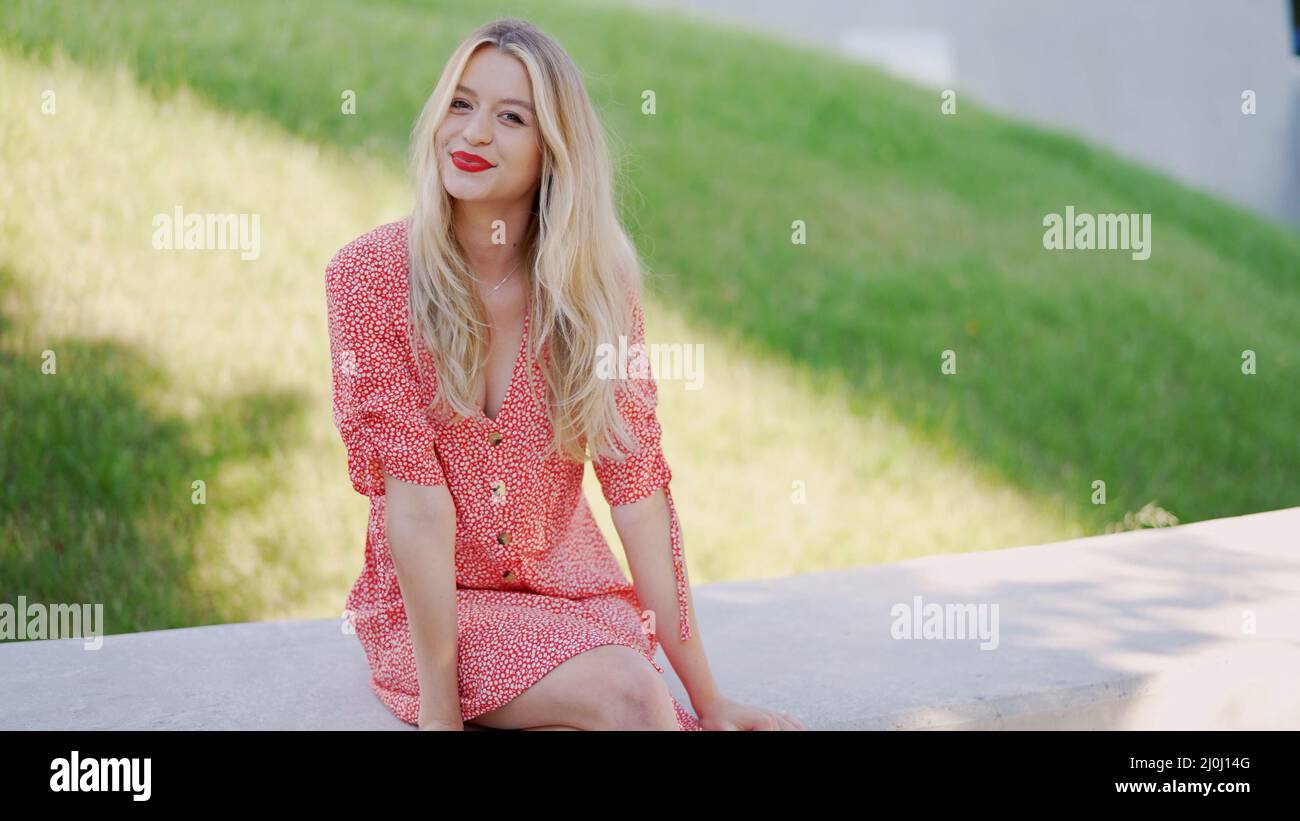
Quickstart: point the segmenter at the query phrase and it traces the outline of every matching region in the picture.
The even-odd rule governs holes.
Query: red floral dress
[[[436,389],[437,376],[429,353],[421,348],[419,370],[409,338],[406,220],[377,227],[344,246],[329,263],[325,278],[332,363],[334,421],[346,448],[349,477],[355,489],[371,499],[363,568],[345,603],[371,669],[371,689],[396,716],[413,725],[418,721],[418,679],[406,613],[385,532],[384,470],[401,481],[424,486],[447,485],[457,512],[455,556],[458,615],[458,681],[463,720],[469,721],[512,700],[562,662],[597,645],[618,644],[636,649],[662,674],[653,654],[658,643],[651,625],[643,624],[641,603],[595,521],[581,486],[586,465],[556,454],[543,458],[552,431],[543,402],[541,365],[528,359],[529,315],[507,393],[495,420],[483,414],[448,424],[424,412]],[[634,502],[663,487],[667,499],[678,601],[678,634],[689,638],[687,581],[680,526],[669,488],[672,474],[660,447],[661,429],[653,410],[658,398],[653,376],[645,377],[649,402],[637,402],[626,389],[618,392],[619,408],[642,449],[622,460],[603,459],[592,463],[606,501],[612,506]],[[674,698],[680,729],[701,730],[698,720]],[[644,344],[644,316],[638,302],[631,345]]]

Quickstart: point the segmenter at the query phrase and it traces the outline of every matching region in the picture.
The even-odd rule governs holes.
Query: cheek
[[[511,167],[522,174],[531,174],[541,166],[541,153],[532,139],[519,139],[510,145],[508,155]]]
[[[530,173],[540,173],[542,162],[542,152],[540,147],[535,140],[530,140],[520,147],[520,155],[522,159],[522,164],[529,169]]]

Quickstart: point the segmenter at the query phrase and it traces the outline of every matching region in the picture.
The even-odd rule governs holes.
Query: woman
[[[679,525],[669,489],[671,472],[660,448],[654,377],[630,362],[624,379],[610,378],[596,362],[608,350],[639,350],[644,341],[639,258],[616,217],[607,152],[598,120],[571,60],[555,42],[522,20],[506,19],[483,26],[456,48],[417,122],[411,147],[417,201],[409,218],[376,228],[341,249],[326,273],[336,424],[345,443],[352,485],[372,500],[364,567],[346,603],[372,672],[371,687],[394,715],[423,729],[506,728],[533,729],[800,729],[790,716],[737,703],[718,693],[693,624]],[[630,585],[593,518],[580,487],[589,453],[636,582]],[[660,643],[687,690],[698,720],[669,694],[653,652]],[[670,638],[660,638],[655,613],[677,616]]]

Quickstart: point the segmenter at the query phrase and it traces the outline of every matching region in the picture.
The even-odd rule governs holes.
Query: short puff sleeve
[[[645,344],[644,314],[638,300],[633,305],[631,334],[627,346],[626,366],[628,370],[628,381],[616,393],[616,402],[621,416],[638,449],[620,459],[609,456],[593,461],[593,468],[602,488],[602,494],[610,506],[619,506],[641,500],[671,482],[672,474],[661,448],[662,430],[655,411],[658,403],[657,385],[650,367]]]
[[[327,266],[325,279],[332,371],[334,422],[346,447],[349,477],[357,492],[370,497],[385,495],[384,472],[401,481],[426,487],[447,484],[436,454],[436,428],[424,408],[411,344],[404,270],[400,263],[358,239],[341,250]]]

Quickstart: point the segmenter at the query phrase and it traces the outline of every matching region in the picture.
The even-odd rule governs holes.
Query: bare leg
[[[525,731],[576,731],[582,728],[565,725],[556,724],[554,725],[548,725],[531,727],[520,728]]]
[[[610,729],[652,729],[675,730],[679,727],[671,697],[661,675],[639,652],[623,645],[609,644],[595,647],[563,662],[505,705],[475,718],[473,722],[495,729],[518,729],[564,727],[589,730]]]
[[[582,728],[558,724],[541,726],[516,728],[520,731],[579,730]],[[501,731],[500,728],[491,727],[476,723],[477,719],[474,721],[464,722],[464,727],[465,731]]]

